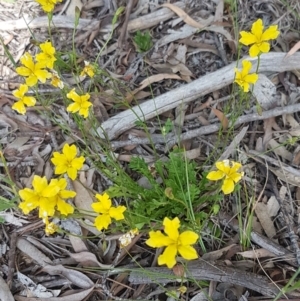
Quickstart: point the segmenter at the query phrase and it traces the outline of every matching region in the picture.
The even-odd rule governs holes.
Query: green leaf
[[[135,35],[133,40],[137,47],[137,51],[140,52],[145,52],[149,51],[152,47],[153,45],[151,36],[148,30],[144,33],[140,32],[142,31],[137,31],[136,35]]]

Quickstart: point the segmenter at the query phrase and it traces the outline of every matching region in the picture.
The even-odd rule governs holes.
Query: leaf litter
[[[112,30],[112,17],[118,7],[125,6],[128,20],[121,19],[111,40],[97,61],[112,78],[106,77],[106,85],[97,87],[100,92],[94,99],[95,116],[102,122],[108,121],[129,108],[120,104],[120,100],[127,94],[127,105],[135,105],[157,97],[213,72],[235,61],[238,42],[238,28],[248,28],[258,17],[285,28],[281,38],[273,49],[286,54],[286,59],[297,57],[300,22],[283,2],[237,1],[237,11],[227,2],[219,0],[205,2],[190,0],[185,2],[143,1],[78,1],[63,1],[54,12],[53,19],[57,32],[52,34],[58,49],[63,50],[72,43],[71,36],[74,25],[75,5],[81,12],[74,45],[86,60],[93,61]],[[232,199],[224,199],[219,219],[211,218],[221,228],[224,245],[207,239],[207,251],[195,265],[188,268],[189,279],[206,280],[210,283],[209,292],[190,281],[188,294],[182,295],[177,291],[177,299],[203,300],[207,294],[214,300],[225,297],[234,300],[256,295],[274,297],[280,292],[273,281],[285,285],[295,272],[297,251],[288,235],[287,225],[293,229],[298,243],[300,181],[298,139],[300,126],[298,111],[286,112],[283,108],[299,103],[298,71],[290,70],[278,74],[270,72],[262,76],[253,92],[255,96],[244,110],[244,115],[256,113],[257,103],[266,111],[282,107],[282,113],[262,120],[256,115],[252,120],[243,122],[243,127],[235,124],[233,137],[225,146],[219,158],[238,156],[246,161],[244,185],[253,193],[254,215],[261,233],[251,231],[251,248],[243,250],[238,237],[236,213],[239,209]],[[34,215],[22,216],[18,210],[3,209],[0,216],[3,224],[0,234],[3,241],[9,245],[12,233],[18,232],[20,237],[1,254],[0,300],[100,300],[106,298],[136,299],[141,298],[154,300],[179,289],[178,276],[183,282],[187,279],[161,267],[153,267],[155,261],[144,243],[145,235],[141,234],[135,237],[125,251],[119,249],[118,239],[122,233],[105,236],[92,227],[93,217],[75,220],[65,225],[66,233],[55,236],[69,242],[51,244],[44,235],[41,223],[37,223]],[[71,139],[35,109],[29,111],[27,116],[21,116],[12,111],[13,98],[11,92],[19,82],[12,61],[17,62],[27,49],[33,47],[29,24],[37,41],[43,41],[47,35],[48,21],[35,1],[27,1],[25,5],[19,0],[1,3],[0,35],[13,60],[1,55],[0,86],[1,99],[0,138],[1,148],[12,178],[18,188],[29,187],[34,175],[54,174],[48,158],[56,148],[51,137],[55,132],[61,144]],[[182,142],[189,157],[202,164],[214,149],[222,150],[217,143],[219,129],[226,133],[232,125],[225,109],[230,100],[231,86],[226,86],[179,106],[159,111],[162,124],[166,125],[169,118],[178,128],[171,133],[188,137],[193,130],[206,126],[215,126],[213,130],[196,138],[185,138]],[[134,157],[144,157],[150,168],[155,160],[143,129],[130,126],[127,131],[122,131],[111,145],[121,145],[112,150],[123,166]],[[77,194],[74,203],[82,210],[91,211],[92,191],[101,192],[108,188],[110,182],[101,172],[88,163],[80,175],[80,180],[72,183]],[[155,118],[145,120],[156,148],[166,157],[171,144],[166,143]],[[133,42],[134,33],[149,29],[155,45],[145,54],[138,53]],[[69,116],[59,105],[53,105],[63,120],[67,120],[73,131],[70,135],[73,141],[81,141],[80,132]],[[89,80],[83,77],[75,78],[67,73],[63,75],[69,86]],[[13,194],[1,180],[0,197],[12,199]],[[274,182],[270,182],[269,173],[274,174],[279,192],[274,197]],[[293,0],[288,5],[300,13],[299,1]],[[140,276],[136,262],[143,267],[150,277]],[[18,248],[16,261],[11,260],[11,250]],[[48,88],[38,93],[58,93],[54,88]],[[118,87],[122,94],[115,93],[116,80],[123,83]],[[243,202],[244,218],[247,218],[247,204]],[[296,289],[289,297],[300,297]],[[265,166],[268,172],[262,171],[259,166]],[[5,173],[1,164],[1,179]],[[5,54],[5,48],[1,46],[1,53]],[[12,283],[4,281],[12,277]],[[168,283],[164,290],[158,289]],[[215,285],[224,275],[224,280]],[[102,153],[101,160],[107,160]],[[237,17],[237,25],[232,21]],[[87,238],[91,233],[95,238]]]

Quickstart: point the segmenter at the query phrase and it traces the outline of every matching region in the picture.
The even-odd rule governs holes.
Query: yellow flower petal
[[[39,216],[40,218],[44,218],[50,216],[54,216],[55,210],[55,208],[56,202],[54,198],[42,198],[39,203]]]
[[[216,162],[216,164],[215,164],[217,168],[217,169],[225,173],[226,174],[228,174],[230,171],[230,161],[228,160],[225,160],[221,161]]]
[[[242,70],[241,75],[243,79],[250,71],[252,67],[252,63],[250,61],[244,60],[242,62]]]
[[[75,113],[80,110],[80,105],[79,107],[78,102],[77,104],[76,102],[71,104],[67,107],[67,111],[73,113]]]
[[[178,218],[179,217],[177,217],[172,220],[166,217],[163,222],[164,227],[164,231],[172,240],[177,241],[179,234],[178,230],[180,226],[180,222]]]
[[[72,167],[68,167],[66,171],[70,179],[75,180],[77,176],[77,171],[78,173],[77,169],[76,169]]]
[[[28,68],[21,66],[22,67],[17,67],[16,70],[17,74],[19,74],[19,75],[27,77],[28,76],[32,73],[31,72]]]
[[[67,94],[67,98],[71,99],[75,102],[80,102],[80,97],[75,91],[75,89],[73,89],[68,93]]]
[[[71,146],[67,144],[65,144],[62,151],[65,156],[66,156],[66,160],[71,161],[75,158],[77,154],[77,150],[75,145],[71,145]]]
[[[20,101],[15,102],[12,107],[12,109],[16,111],[20,114],[24,115],[26,113],[26,109],[24,105],[23,101],[20,100]]]
[[[118,206],[116,207],[112,207],[109,209],[109,213],[110,217],[114,218],[116,220],[123,220],[124,218],[123,212],[127,209],[126,208],[125,206]]]
[[[149,238],[145,243],[149,246],[154,248],[158,248],[162,247],[167,246],[173,243],[173,240],[168,237],[165,235],[160,231],[150,231],[149,234]]]
[[[179,245],[188,245],[195,244],[199,237],[195,232],[191,231],[185,231],[179,235],[179,237],[178,241]]]
[[[222,188],[221,188],[224,194],[229,194],[233,192],[234,188],[234,181],[232,179],[228,178],[226,178],[223,183]]]
[[[74,207],[63,200],[59,198],[58,198],[57,202],[56,206],[57,204],[57,209],[61,214],[66,216],[73,213],[74,211]]]
[[[48,185],[48,183],[46,177],[42,177],[35,175],[32,182],[32,185],[35,191],[39,193],[43,191]]]
[[[263,23],[261,19],[258,19],[257,21],[252,24],[251,32],[256,38],[256,42],[260,42],[261,40],[262,35],[263,31],[264,28]]]
[[[23,213],[27,215],[28,214],[33,210],[37,208],[39,204],[38,202],[24,201],[25,202],[21,202],[18,207],[23,211]]]
[[[263,41],[267,41],[272,39],[276,39],[279,36],[280,32],[278,31],[278,27],[277,25],[273,25],[271,26],[267,29],[265,31],[262,35],[262,39]]]
[[[247,46],[252,44],[256,42],[256,37],[251,33],[245,31],[241,31],[240,33],[241,37],[239,41],[241,44],[242,42],[242,44]]]
[[[249,74],[245,76],[245,82],[249,83],[254,84],[257,82],[258,78],[258,74],[254,73],[255,74]]]
[[[264,53],[268,53],[270,50],[270,44],[267,42],[262,42],[259,46],[259,48],[260,52]]]
[[[163,254],[158,257],[158,264],[161,265],[166,264],[168,268],[172,268],[175,266],[176,262],[177,249],[175,244],[174,244],[167,246],[163,253]]]
[[[245,82],[243,82],[239,85],[243,88],[243,91],[247,93],[248,92],[249,92],[250,87],[249,83]]]
[[[78,170],[80,170],[82,167],[84,163],[85,159],[83,156],[80,156],[80,157],[73,159],[71,165],[72,163],[72,167]]]
[[[225,175],[224,172],[223,172],[219,170],[217,171],[213,171],[209,172],[206,178],[210,180],[215,181],[222,179]]]
[[[189,260],[197,259],[198,257],[198,255],[196,251],[192,246],[186,245],[182,245],[178,247],[178,251],[179,253],[184,259]]]
[[[102,194],[96,194],[95,196],[98,201],[103,205],[104,210],[108,211],[110,209],[111,205],[111,200],[108,194],[106,192]]]
[[[95,219],[95,223],[94,224],[98,231],[101,231],[103,229],[107,229],[108,227],[111,223],[111,219],[109,215],[105,214],[106,215],[100,215]]]

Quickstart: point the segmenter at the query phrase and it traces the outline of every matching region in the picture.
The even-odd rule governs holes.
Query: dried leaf
[[[128,102],[131,102],[134,97],[134,95],[138,92],[142,90],[153,83],[158,82],[165,79],[175,79],[182,80],[180,79],[182,78],[175,74],[156,74],[158,75],[154,75],[147,78],[140,83],[140,87],[136,89],[128,94],[127,94],[126,98]]]
[[[210,252],[203,254],[202,259],[204,260],[213,262],[214,261],[220,259],[226,255],[232,248],[236,250],[235,252],[236,254],[237,250],[236,248],[237,246],[236,244],[232,244],[228,246],[215,251]],[[239,249],[240,249],[239,245],[238,248]]]
[[[246,258],[251,258],[255,259],[256,258],[270,257],[274,257],[278,256],[268,250],[261,248],[262,249],[257,249],[241,252],[236,253],[240,255],[241,255]]]
[[[0,300],[7,301],[14,301],[14,298],[8,286],[1,276],[0,277]]]
[[[84,266],[89,266],[93,267],[98,266],[102,268],[107,269],[111,268],[113,266],[109,265],[101,264],[97,259],[95,255],[95,254],[85,251],[87,252],[74,253],[70,253],[70,256],[78,262],[82,264]]]
[[[177,6],[174,5],[169,3],[166,3],[160,6],[165,7],[166,7],[170,9],[175,13],[187,24],[193,27],[201,29],[205,27],[206,26],[198,22],[193,19],[183,10]]]
[[[50,258],[49,258],[32,244],[25,239],[23,238],[19,238],[17,241],[17,246],[20,250],[31,258],[41,266],[43,267],[47,265],[52,262]]]
[[[212,107],[213,108],[211,108],[213,112],[217,117],[220,121],[224,130],[228,129],[229,121],[225,114],[219,110]]]
[[[88,190],[87,190],[83,184],[76,180],[72,182],[74,183],[73,184],[74,190],[76,191],[76,195],[74,199],[74,203],[77,208],[80,209],[93,212],[91,205],[93,203],[93,199],[91,195]],[[94,218],[90,217],[88,218],[92,220],[93,222]]]
[[[280,208],[280,206],[278,202],[278,201],[275,196],[271,196],[268,201],[267,203],[267,207],[268,213],[270,217],[274,217],[277,216],[278,212]]]
[[[75,293],[61,297],[41,298],[28,298],[21,296],[16,295],[14,296],[16,301],[80,301],[85,300],[86,297],[91,293],[94,288],[95,287],[92,287],[84,291],[74,290],[71,291],[75,291]],[[12,301],[9,299],[2,299],[6,301]]]
[[[286,58],[292,55],[297,51],[300,49],[300,41],[296,43],[286,55],[285,58]]]
[[[284,159],[285,159],[289,162],[291,162],[293,158],[293,157],[292,153],[287,150],[286,147],[281,144],[280,144],[274,139],[270,139],[267,145],[270,150],[271,148],[272,152],[273,152]]]
[[[267,208],[267,205],[263,203],[257,203],[255,207],[255,212],[268,238],[272,239],[276,234],[276,230],[274,226],[274,224],[270,216],[269,215]]]
[[[66,10],[66,14],[68,17],[72,17],[75,18],[75,11],[76,7],[78,7],[80,11],[81,11],[81,10],[83,6],[82,1],[80,0],[73,0],[71,1],[70,1],[68,6]]]
[[[222,0],[220,0],[218,4],[217,5],[214,18],[214,22],[222,22],[223,20],[224,3],[224,1]]]
[[[49,273],[51,275],[58,275],[63,276],[67,279],[72,283],[77,286],[85,289],[93,287],[94,283],[84,274],[82,272],[66,268],[61,265],[51,266],[53,265],[47,265],[43,267],[42,271]]]

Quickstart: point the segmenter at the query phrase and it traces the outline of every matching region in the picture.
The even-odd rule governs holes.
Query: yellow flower
[[[74,207],[64,201],[64,199],[67,199],[72,198],[76,196],[76,192],[64,189],[67,187],[67,183],[66,179],[63,178],[58,180],[56,179],[52,179],[48,186],[52,185],[58,187],[59,187],[59,189],[57,193],[54,197],[49,200],[44,200],[46,199],[41,200],[39,205],[40,209],[39,212],[39,216],[40,218],[44,218],[48,216],[54,216],[55,212],[55,210],[58,210],[61,214],[66,216],[73,213],[74,211]]]
[[[23,65],[23,66],[16,68],[16,72],[20,75],[26,77],[26,84],[31,87],[35,85],[38,81],[38,80],[42,82],[43,83],[45,83],[47,79],[51,77],[51,74],[46,70],[42,68],[46,67],[43,64],[39,63],[34,63],[32,56],[27,52],[21,57],[20,61]]]
[[[62,2],[62,0],[36,0],[36,2],[37,2],[41,5],[43,10],[48,13],[52,12],[54,8],[56,3],[58,2]]]
[[[54,152],[51,161],[55,166],[55,174],[62,174],[67,173],[69,177],[73,180],[75,180],[77,176],[77,172],[81,169],[85,160],[86,159],[82,156],[76,158],[77,154],[77,150],[75,145],[70,146],[67,144],[65,144],[62,151],[62,155],[58,152]]]
[[[94,66],[92,66],[89,62],[85,61],[84,60],[85,66],[80,75],[81,76],[88,75],[89,77],[93,78],[95,74]]]
[[[89,107],[92,106],[92,103],[88,101],[90,99],[90,95],[87,93],[83,95],[78,95],[75,91],[75,89],[72,89],[67,95],[68,98],[73,100],[74,102],[67,107],[67,111],[74,113],[78,112],[79,110],[79,114],[85,118],[89,116],[88,115]]]
[[[105,193],[101,195],[97,193],[95,197],[98,199],[98,202],[91,205],[93,209],[96,213],[100,213],[100,214],[95,220],[94,226],[100,231],[103,229],[107,229],[108,227],[112,222],[112,218],[118,221],[124,219],[124,217],[123,212],[127,209],[125,208],[127,207],[123,206],[112,207],[111,200],[108,195],[109,194]]]
[[[257,56],[261,53],[265,53],[269,52],[270,48],[270,44],[267,41],[277,38],[280,32],[277,30],[278,26],[277,25],[273,25],[264,31],[263,32],[264,28],[263,23],[261,19],[258,19],[257,21],[253,23],[251,30],[251,34],[250,32],[242,31],[240,32],[241,36],[239,42],[245,45],[252,45],[249,50],[249,53],[251,57],[253,57]]]
[[[64,88],[64,84],[61,80],[58,74],[55,70],[52,70],[51,73],[52,78],[51,79],[51,85],[52,85],[57,88],[63,89]]]
[[[215,164],[218,170],[216,171],[212,171],[208,173],[207,178],[208,179],[212,181],[217,181],[221,179],[225,179],[223,181],[222,188],[221,188],[224,194],[230,194],[234,189],[235,184],[240,181],[244,174],[243,172],[238,172],[238,171],[242,166],[241,164],[236,162],[227,160],[222,160],[224,161],[216,162],[216,164]]]
[[[184,231],[183,233],[179,234],[180,221],[177,217],[171,220],[166,217],[163,222],[165,235],[160,231],[150,231],[149,234],[150,238],[145,243],[151,247],[156,248],[166,247],[163,253],[158,258],[158,264],[160,265],[167,264],[168,268],[172,268],[176,263],[176,257],[178,252],[185,260],[190,260],[198,258],[197,251],[190,245],[195,244],[199,237],[195,232],[191,231]]]
[[[256,84],[254,83],[258,80],[258,76],[256,73],[250,74],[249,73],[252,67],[252,63],[246,60],[243,60],[242,63],[242,71],[239,71],[236,67],[235,70],[235,78],[234,82],[235,82],[242,87],[244,92],[249,92],[250,84]]]
[[[57,231],[58,227],[57,225],[53,223],[54,222],[49,223],[48,217],[45,217],[44,219],[43,217],[43,221],[45,225],[45,232],[47,236],[48,236],[55,233]]]
[[[55,196],[56,196],[60,189],[60,187],[56,185],[49,185],[47,180],[46,177],[41,178],[41,177],[35,175],[32,182],[33,189],[26,188],[19,191],[20,198],[24,201],[19,204],[19,208],[24,212],[22,213],[27,214],[34,209],[38,207],[39,207],[41,202],[47,203],[48,202],[53,202],[54,195]]]
[[[27,94],[28,88],[29,87],[25,84],[21,84],[19,87],[19,89],[13,91],[12,94],[19,100],[12,105],[12,109],[17,111],[19,113],[24,115],[26,112],[26,110],[25,105],[29,107],[34,106],[36,102],[36,100],[34,97],[28,96],[24,96],[26,92]]]
[[[42,52],[36,55],[36,59],[38,63],[43,64],[45,68],[46,67],[50,69],[52,69],[55,61],[57,60],[55,57],[55,49],[52,44],[51,42],[47,42],[40,44],[40,47],[42,51]]]

